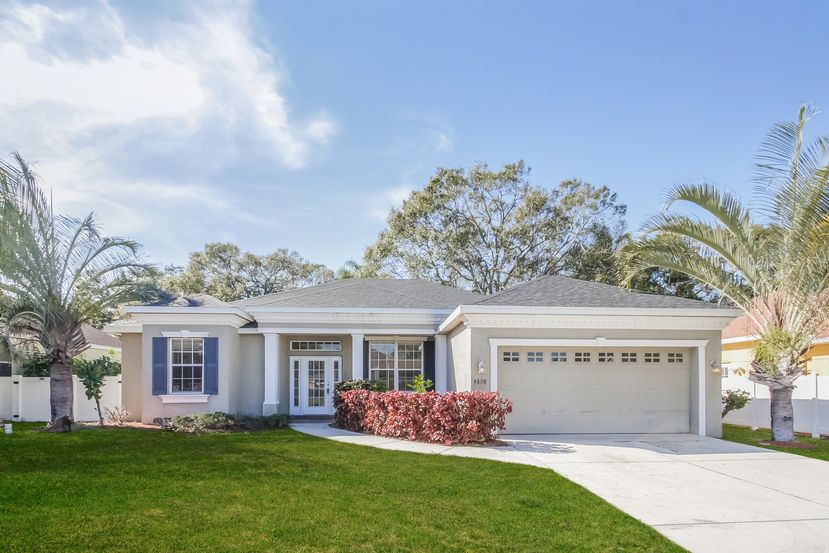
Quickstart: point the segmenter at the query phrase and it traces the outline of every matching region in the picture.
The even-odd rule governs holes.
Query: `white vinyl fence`
[[[9,377],[0,377],[0,419],[7,421],[50,421],[49,385],[51,380],[47,377],[24,377],[16,375]],[[78,421],[98,421],[98,415],[94,400],[86,398],[85,389],[77,377],[73,376],[74,419]],[[121,405],[121,377],[117,376],[105,377],[105,383],[102,389],[101,409],[112,408]]]
[[[793,394],[794,420],[795,431],[809,433],[815,438],[823,434],[829,435],[829,375],[812,374],[800,377],[795,383],[796,387]],[[745,408],[729,413],[723,422],[749,426],[754,428],[770,428],[770,398],[769,389],[765,386],[751,382],[746,376],[730,375],[722,379],[722,390],[747,390],[753,398]]]

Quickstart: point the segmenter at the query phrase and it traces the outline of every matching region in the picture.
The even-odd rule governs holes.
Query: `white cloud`
[[[204,212],[218,216],[243,215],[247,222],[266,225],[270,222],[247,213],[227,198],[227,183],[216,175],[231,174],[239,160],[254,158],[291,171],[305,167],[337,131],[337,123],[324,111],[305,121],[292,116],[283,91],[287,77],[254,25],[253,5],[249,2],[204,2],[183,4],[185,15],[159,14],[150,21],[136,21],[103,1],[79,6],[8,3],[0,14],[0,65],[9,79],[0,89],[0,151],[18,150],[37,165],[46,184],[52,186],[57,207],[80,213],[95,210],[102,215],[108,233],[149,233],[160,236],[200,232],[210,223]],[[183,204],[199,209],[179,211],[179,216],[168,217],[175,206]]]
[[[369,216],[375,220],[380,222],[384,222],[388,216],[391,208],[400,208],[405,200],[409,198],[414,189],[411,185],[399,185],[383,192],[378,196],[374,196],[368,205],[371,205],[369,212]]]

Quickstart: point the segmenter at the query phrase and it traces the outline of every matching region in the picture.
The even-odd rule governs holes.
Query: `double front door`
[[[291,356],[290,361],[290,377],[291,381],[290,410],[290,415],[328,415],[333,414],[333,399],[334,385],[342,379],[342,358],[338,356]]]

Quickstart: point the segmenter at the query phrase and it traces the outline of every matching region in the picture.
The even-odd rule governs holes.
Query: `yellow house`
[[[732,321],[722,332],[722,352],[723,376],[734,375],[746,375],[751,367],[752,357],[752,349],[756,342],[757,337],[752,331],[752,323],[745,315]],[[806,358],[806,370],[812,374],[829,375],[829,328],[816,339]]]

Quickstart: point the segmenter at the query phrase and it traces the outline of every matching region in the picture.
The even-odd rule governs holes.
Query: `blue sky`
[[[52,189],[58,209],[80,215],[94,209],[108,233],[127,235],[143,243],[150,260],[183,264],[188,253],[209,241],[229,240],[260,254],[283,246],[335,268],[360,254],[382,228],[387,210],[425,182],[438,166],[468,166],[479,160],[494,166],[524,158],[533,169],[535,183],[552,185],[570,176],[611,187],[629,207],[627,222],[634,229],[659,208],[665,188],[681,182],[708,180],[750,198],[753,154],[773,122],[794,117],[801,100],[829,111],[827,2],[419,2],[66,2],[42,4],[0,0],[0,61],[10,79],[0,89],[0,152],[21,151]],[[829,133],[829,112],[814,122],[813,131]]]

